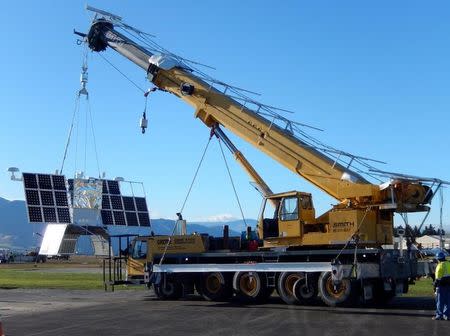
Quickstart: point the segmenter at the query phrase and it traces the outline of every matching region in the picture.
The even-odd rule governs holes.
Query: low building
[[[439,248],[440,246],[440,236],[438,235],[424,235],[424,236],[416,238],[416,243],[421,245],[422,248],[426,249]],[[442,246],[446,249],[450,249],[450,237],[449,235],[445,235],[443,236],[444,246]]]
[[[423,235],[425,236],[417,237],[416,240],[416,246],[420,246],[423,249],[428,249],[439,248],[440,246],[440,236],[438,235]],[[450,249],[450,235],[445,235],[443,236],[444,244],[444,248],[446,249]],[[398,237],[394,237],[394,242],[393,247],[395,248],[399,248],[400,246],[400,238]],[[403,243],[402,245],[403,249],[407,249],[406,242],[406,238],[403,238]]]

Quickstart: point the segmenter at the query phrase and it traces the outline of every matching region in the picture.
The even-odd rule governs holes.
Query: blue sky
[[[230,1],[223,2],[188,1],[91,1],[91,5],[119,14],[128,23],[157,36],[157,42],[176,53],[215,67],[209,74],[228,83],[262,93],[261,102],[297,111],[294,120],[324,128],[325,132],[313,132],[313,135],[338,148],[388,162],[381,169],[422,176],[430,176],[450,180],[449,83],[450,79],[449,2],[393,1],[364,2],[360,1]],[[83,1],[46,1],[4,2],[0,17],[2,79],[0,83],[0,109],[2,116],[0,129],[0,196],[10,199],[24,199],[21,184],[10,182],[7,167],[16,166],[23,171],[52,172],[60,166],[79,81],[82,49],[77,45],[72,29],[87,31],[90,20]],[[180,209],[209,133],[201,123],[193,118],[193,110],[173,96],[157,93],[149,99],[149,129],[143,137],[137,125],[144,106],[144,97],[96,54],[89,55],[89,89],[101,169],[109,177],[120,176],[145,183],[152,216],[170,218]],[[188,220],[241,217],[218,146],[215,142],[210,149],[184,213]],[[328,209],[333,200],[236,137],[230,136],[275,192],[295,189],[313,193],[318,214]],[[248,183],[248,178],[228,156],[246,217],[257,218],[261,198]],[[142,87],[149,87],[142,70],[109,50],[105,56]],[[88,175],[97,175],[93,149],[89,145]],[[67,174],[73,174],[75,155],[72,147],[68,157]],[[444,209],[444,224],[450,224],[450,210]],[[437,201],[430,222],[438,222]]]

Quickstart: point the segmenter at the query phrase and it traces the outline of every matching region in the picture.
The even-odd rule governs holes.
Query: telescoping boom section
[[[357,233],[359,242],[366,245],[392,243],[393,214],[395,211],[404,212],[426,211],[432,196],[431,189],[417,181],[396,180],[382,186],[371,183],[359,174],[330,157],[258,113],[246,107],[245,103],[219,90],[169,54],[155,54],[115,29],[114,23],[104,18],[94,21],[86,38],[89,46],[93,51],[100,52],[110,47],[146,71],[149,80],[159,89],[171,93],[194,107],[196,117],[208,127],[213,128],[219,125],[245,140],[293,172],[297,174],[336,199],[339,203],[330,210],[316,218],[310,194],[295,192],[270,195],[265,199],[267,204],[279,204],[273,210],[274,218],[264,218],[263,213],[258,224],[259,237],[264,240],[264,246],[323,245],[342,244]]]

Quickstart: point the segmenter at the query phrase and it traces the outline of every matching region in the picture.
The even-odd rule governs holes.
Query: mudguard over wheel
[[[357,289],[355,285],[351,280],[347,279],[343,279],[339,284],[335,284],[332,279],[332,275],[330,271],[322,272],[319,278],[318,283],[318,289],[321,299],[326,305],[331,306],[345,306],[350,305],[355,302],[356,293]]]
[[[237,297],[242,301],[247,302],[262,302],[266,300],[271,295],[272,290],[267,287],[267,279],[266,274],[262,273],[254,272],[236,272],[233,277],[233,288],[236,293]]]
[[[233,294],[232,279],[232,274],[225,273],[219,272],[212,272],[210,273],[206,273],[202,275],[196,285],[197,290],[206,300],[211,301],[222,301],[227,300],[231,298]]]

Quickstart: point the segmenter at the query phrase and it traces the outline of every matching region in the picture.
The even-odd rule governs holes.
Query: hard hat
[[[446,259],[445,255],[443,251],[441,251],[437,253],[436,256],[437,260],[438,260],[442,261]]]

